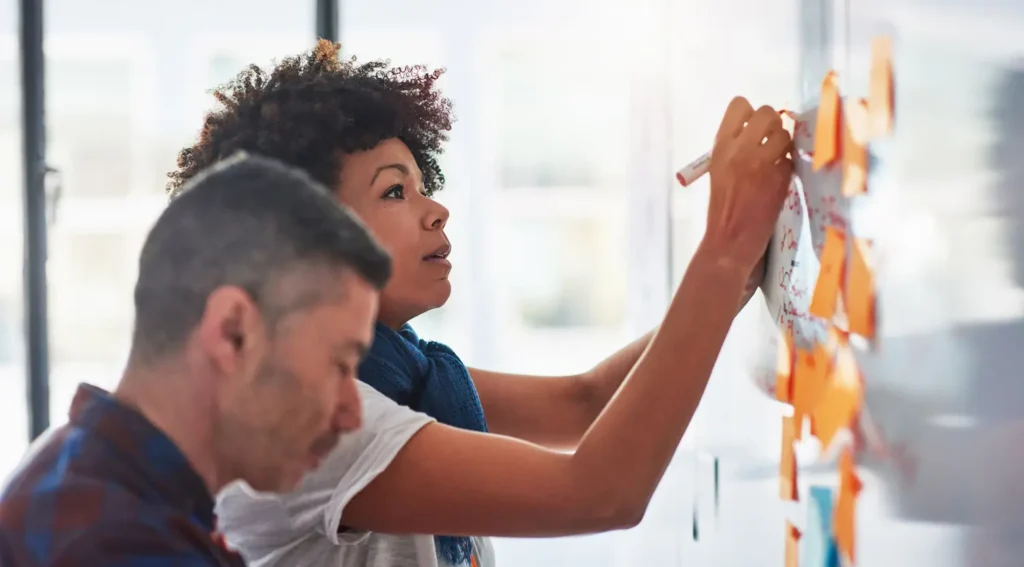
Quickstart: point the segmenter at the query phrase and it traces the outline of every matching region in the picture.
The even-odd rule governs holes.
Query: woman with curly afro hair
[[[380,295],[376,334],[372,348],[358,370],[363,407],[363,429],[345,436],[293,494],[258,494],[246,486],[231,486],[218,497],[219,528],[252,565],[376,567],[493,566],[493,550],[484,536],[543,537],[590,533],[632,527],[639,521],[697,406],[731,321],[761,279],[756,269],[788,185],[788,137],[772,108],[753,110],[745,99],[736,98],[726,112],[715,153],[723,171],[714,171],[707,233],[661,326],[583,374],[563,377],[520,376],[467,368],[447,346],[419,338],[408,322],[449,299],[450,245],[444,230],[450,211],[431,198],[445,183],[437,161],[452,125],[452,105],[435,87],[441,71],[339,59],[339,46],[322,40],[311,52],[284,59],[268,72],[252,65],[215,93],[220,107],[208,114],[196,144],[181,151],[168,188],[172,193],[199,172],[241,149],[302,168],[360,217],[393,258],[393,276]]]

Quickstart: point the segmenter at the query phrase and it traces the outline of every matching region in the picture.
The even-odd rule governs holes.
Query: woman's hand
[[[703,242],[723,264],[731,266],[747,275],[764,273],[756,267],[763,259],[777,219],[788,190],[793,168],[792,159],[787,155],[791,147],[791,137],[784,128],[778,112],[769,106],[762,106],[755,112],[745,98],[737,97],[731,103],[721,124],[716,140],[711,167],[711,189],[707,226]]]

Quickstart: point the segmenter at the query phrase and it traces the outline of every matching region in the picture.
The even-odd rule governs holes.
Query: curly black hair
[[[425,191],[429,196],[443,187],[444,176],[436,160],[441,154],[453,121],[451,101],[440,94],[435,84],[445,70],[428,71],[425,66],[391,67],[389,61],[357,62],[355,58],[343,60],[339,56],[340,44],[321,39],[314,49],[300,55],[283,59],[269,73],[252,64],[233,80],[212,92],[222,107],[207,114],[197,142],[179,152],[176,171],[169,173],[168,192],[173,195],[190,179],[216,162],[242,150],[276,159],[303,170],[332,190],[338,186],[342,157],[347,154],[370,149],[386,139],[398,138],[408,146],[422,172]]]

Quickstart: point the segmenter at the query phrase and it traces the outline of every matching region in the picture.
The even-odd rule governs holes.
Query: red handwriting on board
[[[793,318],[806,319],[807,315],[803,313],[793,306],[792,302],[787,300],[783,304],[783,313]]]
[[[847,227],[847,221],[839,214],[831,210],[826,213],[826,223],[833,227],[841,229],[846,231]]]
[[[822,196],[819,200],[821,207],[824,212],[824,224],[847,231],[847,221],[844,216],[835,210],[838,200],[835,195]],[[819,213],[819,209],[814,209],[814,213]]]
[[[794,127],[794,139],[802,136],[807,137],[811,136],[810,130],[807,121],[796,121]]]
[[[786,228],[780,241],[780,250],[784,251],[788,249],[791,250],[795,249],[797,246],[797,242],[792,228]]]
[[[799,210],[800,206],[800,200],[798,191],[791,191],[788,196],[785,206],[790,211]]]
[[[785,292],[789,294],[794,299],[798,299],[802,298],[806,295],[807,290],[792,283],[792,275],[793,267],[788,268],[780,268],[779,287]]]
[[[792,296],[797,299],[804,297],[806,293],[806,290],[799,287],[795,285],[791,285],[789,290]]]
[[[779,279],[780,283],[780,288],[785,291],[789,285],[791,281],[792,276],[792,272],[791,268],[780,268],[781,275]]]
[[[784,328],[791,336],[794,332],[794,322],[792,319],[786,320],[784,314],[785,313],[780,313],[777,319],[777,325]]]

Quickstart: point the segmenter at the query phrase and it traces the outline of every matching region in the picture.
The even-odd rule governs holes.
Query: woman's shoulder
[[[254,490],[241,481],[233,483],[220,492],[217,499],[217,513],[227,534],[274,538],[265,531],[295,531],[302,532],[323,525],[323,518],[338,515],[350,498],[386,468],[409,439],[425,425],[435,420],[428,416],[399,405],[361,381],[358,385],[363,407],[363,423],[360,429],[342,435],[337,444],[317,468],[306,474],[296,489],[286,494],[263,493]]]

